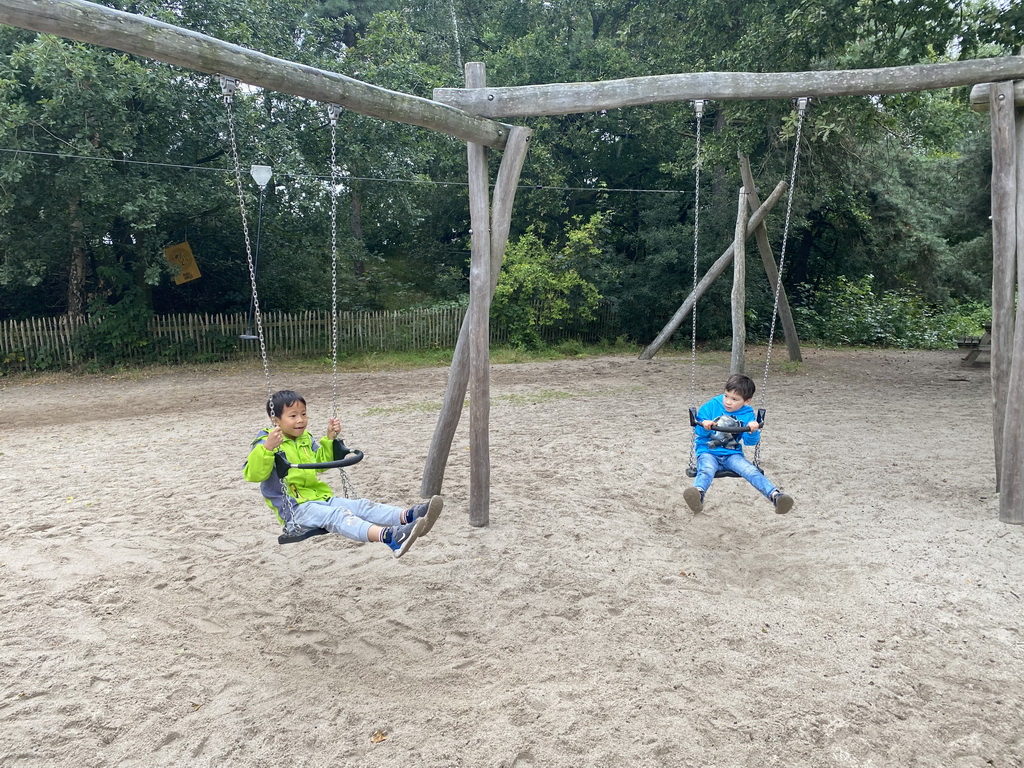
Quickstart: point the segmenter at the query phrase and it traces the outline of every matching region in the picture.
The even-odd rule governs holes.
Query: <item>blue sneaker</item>
[[[429,532],[440,515],[443,508],[443,498],[438,495],[434,495],[428,502],[415,505],[408,511],[413,514],[409,515],[412,522],[423,519],[427,522],[418,535],[425,535]]]
[[[402,525],[391,526],[391,541],[385,543],[392,551],[393,555],[396,559],[405,554],[415,541],[422,533],[425,517],[414,522]]]

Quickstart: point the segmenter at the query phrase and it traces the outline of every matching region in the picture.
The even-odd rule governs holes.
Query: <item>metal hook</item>
[[[695,110],[696,116],[698,119],[702,118],[706,101],[707,100],[702,99],[698,99],[693,101],[693,106]]]
[[[796,99],[796,107],[798,112],[800,116],[804,116],[809,103],[809,97],[800,97]]]
[[[329,118],[332,125],[336,125],[343,108],[338,104],[331,103],[327,105]]]

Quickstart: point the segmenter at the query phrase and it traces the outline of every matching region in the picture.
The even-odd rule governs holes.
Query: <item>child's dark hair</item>
[[[756,390],[756,386],[753,380],[749,377],[743,374],[732,374],[726,382],[724,389],[728,392],[734,392],[740,396],[743,400],[751,400]]]
[[[267,414],[273,418],[279,418],[285,408],[296,403],[306,404],[305,400],[299,393],[289,390],[281,390],[272,394],[266,403]]]

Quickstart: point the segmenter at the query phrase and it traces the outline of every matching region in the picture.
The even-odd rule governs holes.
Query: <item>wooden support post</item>
[[[1015,182],[1016,196],[1015,214],[1016,222],[1016,283],[1018,295],[1008,389],[1009,395],[1004,422],[1001,481],[999,500],[999,518],[1003,523],[1024,524],[1024,411],[1024,108],[1017,107],[1015,120],[1016,176]]]
[[[470,316],[468,311],[463,320],[454,352],[443,402],[426,460],[421,485],[421,493],[424,499],[441,492],[445,470],[455,432],[461,417],[470,374],[469,347]],[[491,251],[490,294],[492,297],[498,281],[509,232],[512,210],[520,175],[528,150],[532,130],[522,127],[512,127],[503,155],[494,188],[491,221]]]
[[[990,90],[990,113],[992,144],[992,165],[991,203],[993,234],[993,272],[991,352],[990,368],[992,385],[994,438],[997,492],[1002,490],[1003,442],[1008,399],[1014,334],[1014,297],[1016,285],[1016,181],[1015,113],[1012,82],[992,83]],[[1014,472],[1019,475],[1020,467],[1015,467]]]
[[[745,304],[746,256],[745,241],[747,236],[746,189],[741,187],[739,192],[737,217],[734,233],[733,282],[731,299],[732,315],[732,345],[730,373],[745,373],[745,340],[746,336],[745,313]]]
[[[773,296],[778,292],[778,314],[785,336],[790,362],[802,362],[802,357],[798,336],[784,285],[778,287],[780,279],[767,233],[767,229],[763,222],[754,231],[754,235]],[[740,151],[739,155],[741,177],[748,194],[747,197],[748,205],[753,213],[761,205],[747,156]]]
[[[469,203],[472,233],[471,238],[470,303],[468,310],[470,318],[470,495],[470,525],[485,526],[489,519],[490,462],[489,449],[489,315],[491,298],[490,287],[490,189],[486,146],[469,141],[467,148],[469,179]],[[466,65],[466,82],[468,88],[483,88],[487,79],[483,62],[471,62]]]
[[[693,308],[696,302],[723,271],[733,257],[735,244],[733,242],[714,263],[691,293],[651,344],[647,346],[639,356],[639,359],[651,360],[677,329],[682,321]],[[786,191],[788,184],[783,181],[778,184],[769,197],[750,218],[747,224],[748,233],[762,223],[767,214],[778,202]]]

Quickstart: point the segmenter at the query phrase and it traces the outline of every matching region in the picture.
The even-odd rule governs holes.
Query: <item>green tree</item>
[[[0,191],[0,214],[5,224],[0,233],[0,285],[13,313],[39,312],[40,305],[51,311],[81,314],[92,300],[116,300],[131,287],[144,297],[167,270],[160,256],[168,231],[217,211],[218,203],[209,203],[215,180],[198,176],[193,184],[182,184],[169,167],[142,165],[138,161],[168,161],[168,147],[174,147],[180,160],[198,165],[211,156],[210,142],[196,135],[196,124],[209,114],[184,89],[169,87],[176,74],[169,68],[46,35],[33,35],[0,29],[0,97],[10,107],[0,128],[0,144],[6,148]]]
[[[532,225],[521,237],[508,245],[503,270],[499,279],[492,304],[492,315],[507,331],[511,343],[527,347],[535,347],[541,343],[543,330],[567,321],[592,319],[601,296],[596,287],[581,275],[581,270],[601,256],[600,234],[602,229],[601,217],[596,215],[586,222],[574,221],[562,246],[545,243]]]

